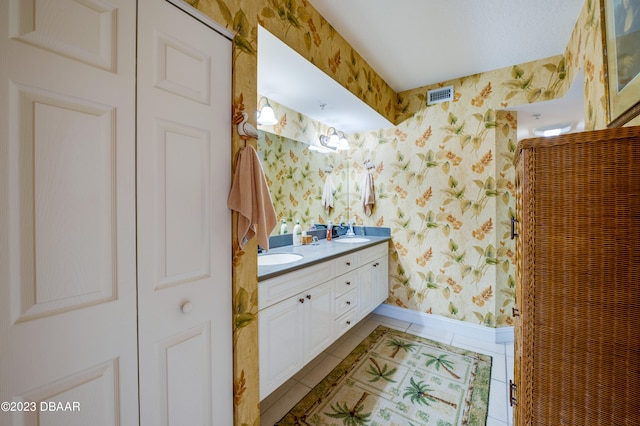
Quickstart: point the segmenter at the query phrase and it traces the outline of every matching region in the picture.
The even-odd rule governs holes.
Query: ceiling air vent
[[[429,90],[427,93],[427,104],[431,105],[439,103],[453,101],[454,93],[454,89],[452,85],[445,87],[433,90]]]

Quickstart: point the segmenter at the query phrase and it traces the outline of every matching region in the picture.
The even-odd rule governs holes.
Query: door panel
[[[261,401],[296,372],[301,369],[304,363],[304,349],[302,344],[304,315],[304,298],[302,294],[290,298],[264,309],[259,312],[259,319],[260,395]]]
[[[0,55],[3,59],[0,74],[0,140],[0,319],[0,401],[33,401],[39,403],[78,403],[80,411],[61,413],[39,410],[35,412],[0,412],[0,424],[54,425],[59,424],[134,424],[138,423],[136,299],[135,207],[135,73],[136,3],[126,0],[94,1],[49,0],[31,1],[0,1]]]
[[[140,381],[140,425],[232,424],[232,409],[231,213],[226,206],[231,176],[231,43],[208,27],[167,2],[159,0],[139,0],[138,63],[138,286]]]
[[[304,318],[305,329],[303,333],[305,355],[304,362],[309,362],[318,355],[332,343],[334,338],[334,294],[333,289],[334,283],[333,280],[309,290],[305,306],[305,320]]]

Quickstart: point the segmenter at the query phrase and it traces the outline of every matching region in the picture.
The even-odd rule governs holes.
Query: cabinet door
[[[334,332],[333,333],[334,315],[334,302],[333,281],[329,281],[310,290],[304,294],[304,327],[303,334],[305,353],[305,363],[311,360],[320,353],[333,342]]]
[[[361,319],[372,311],[388,297],[388,257],[384,256],[368,263],[362,266],[359,271],[358,278],[359,302],[359,314],[358,318]]]
[[[283,301],[259,312],[260,400],[267,396],[302,367],[304,361],[302,340],[305,299],[302,294]]]
[[[358,272],[358,283],[359,301],[358,310],[359,308],[358,321],[369,313],[377,306],[375,302],[377,293],[375,286],[375,282],[374,277],[375,269],[372,265],[377,261],[372,261],[362,266]]]
[[[388,297],[389,293],[388,286],[388,256],[386,255],[373,262],[373,275],[375,291],[376,291],[375,304],[377,306],[382,303],[385,302]]]

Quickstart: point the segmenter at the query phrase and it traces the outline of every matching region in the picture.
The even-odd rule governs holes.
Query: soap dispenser
[[[293,229],[293,246],[298,246],[302,245],[302,228],[299,222],[299,220],[296,220],[296,223]]]
[[[287,225],[286,220],[282,220],[282,222],[280,230],[280,234],[283,235],[288,233],[288,229]]]

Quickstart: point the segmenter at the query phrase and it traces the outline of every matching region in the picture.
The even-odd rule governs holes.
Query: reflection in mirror
[[[312,224],[332,222],[337,223],[341,219],[346,222],[348,218],[348,154],[343,152],[325,154],[310,150],[309,144],[300,142],[258,129],[259,137],[257,147],[278,219],[278,226],[273,230],[272,235],[279,235],[281,220],[286,220],[291,233],[296,220],[300,220],[303,230],[307,230]],[[328,176],[335,186],[334,207],[328,211],[323,207],[323,192]],[[332,172],[328,173],[332,166]]]

